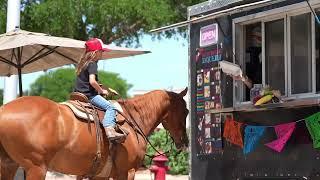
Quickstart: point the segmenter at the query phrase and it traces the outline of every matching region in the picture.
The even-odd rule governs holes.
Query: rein
[[[129,117],[130,115],[131,120],[123,114],[122,114],[125,118],[127,123],[134,128],[134,130],[138,132],[152,148],[154,150],[158,153],[157,155],[153,155],[145,154],[147,156],[152,159],[155,157],[163,155],[166,155],[172,151],[173,145],[172,147],[174,140],[173,142],[173,138],[170,136],[172,140],[170,148],[171,149],[165,152],[161,152],[154,147],[148,138],[144,133],[141,128],[138,124],[134,119],[131,114],[130,112],[129,114],[128,107],[127,109],[125,101],[119,94],[119,99],[124,102],[123,103],[124,108],[127,110]],[[140,115],[139,111],[134,107],[135,109],[139,114]],[[168,134],[168,132],[166,129],[166,133]],[[166,141],[168,142],[168,137]]]
[[[151,143],[147,138],[147,140],[149,144],[152,148],[153,149],[159,154],[155,155],[144,154],[151,159],[151,160],[156,157],[160,156],[165,155],[168,157],[168,156],[167,154],[172,151],[173,147],[173,139],[170,135],[170,137],[172,140],[171,144],[170,145],[170,150],[169,150],[165,152],[159,152]],[[168,136],[168,132],[166,129],[166,134],[167,138],[166,141],[166,145],[168,142],[168,138],[169,140]]]

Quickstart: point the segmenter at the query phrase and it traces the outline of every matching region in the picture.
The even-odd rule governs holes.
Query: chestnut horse
[[[89,131],[88,124],[76,118],[71,110],[66,106],[52,101],[42,97],[28,96],[17,99],[7,104],[3,105],[0,109],[0,131],[1,179],[12,179],[19,165],[26,170],[26,180],[37,180],[44,179],[48,170],[56,171],[61,173],[81,176],[89,173],[91,169],[96,152],[96,138],[95,131]],[[156,90],[140,96],[125,100],[118,100],[126,114],[133,118],[133,119],[147,137],[161,122],[166,130],[168,130],[177,148],[188,147],[188,140],[186,132],[186,118],[188,111],[186,107],[186,103],[183,99],[187,92],[187,88],[179,93]],[[114,145],[115,151],[113,158],[113,164],[110,177],[121,180],[134,179],[135,170],[141,165],[146,152],[147,141],[128,124],[126,122],[121,126],[129,132],[129,134],[124,143]],[[109,154],[109,142],[103,136],[102,155],[102,162],[99,168],[101,170]],[[103,178],[93,177],[92,179],[109,179]],[[92,130],[95,125],[91,122]]]

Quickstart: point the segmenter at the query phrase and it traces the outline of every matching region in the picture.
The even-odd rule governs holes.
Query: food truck
[[[170,27],[188,26],[189,32],[189,86],[191,91],[190,95],[191,153],[191,179],[198,180],[258,180],[287,179],[293,180],[304,179],[320,179],[320,40],[320,0],[211,0],[188,8],[188,20]],[[232,68],[222,69],[223,63],[228,65],[228,61]]]

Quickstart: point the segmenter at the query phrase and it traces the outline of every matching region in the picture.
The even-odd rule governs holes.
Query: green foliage
[[[135,44],[139,44],[139,39],[142,34],[148,33],[149,30],[166,25],[185,20],[187,19],[187,7],[205,1],[205,0],[151,0],[97,0],[21,0],[21,29],[38,32],[46,33],[57,36],[61,36],[85,40],[91,37],[99,37],[107,43],[114,42],[118,44],[123,43],[127,45]],[[0,0],[0,34],[5,32],[7,4],[7,0]],[[154,36],[163,37],[170,37],[175,34],[179,33],[185,34],[184,29],[180,31],[172,31]]]
[[[66,100],[69,96],[72,91],[73,91],[75,83],[75,69],[71,68],[62,68],[48,73],[39,77],[32,85],[31,83],[29,95],[34,95],[46,97],[57,102],[62,102]],[[132,87],[126,81],[120,78],[118,74],[103,71],[99,71],[99,82],[108,86],[114,89],[119,92],[122,97],[127,97],[127,91]]]
[[[29,94],[34,95],[46,97],[57,102],[61,102],[66,100],[70,93],[73,89],[75,80],[75,74],[74,69],[61,69],[54,71],[50,71],[46,74],[41,76],[30,86],[30,90]]]
[[[170,170],[169,173],[172,174],[188,174],[189,165],[188,163],[189,157],[189,153],[187,152],[182,151],[180,152],[176,149],[174,144],[172,144],[172,140],[163,128],[158,131],[155,131],[149,138],[149,139],[151,143],[157,150],[161,150],[164,152],[170,151],[171,152],[167,153],[169,161],[168,165],[170,166]],[[147,150],[147,154],[149,155],[153,155],[157,152],[149,145],[148,144]],[[151,161],[150,157],[146,156],[145,157],[144,163],[147,167],[151,165]]]
[[[0,33],[2,33],[6,32],[6,18],[7,14],[6,16],[7,10],[7,1],[5,0],[0,0]]]

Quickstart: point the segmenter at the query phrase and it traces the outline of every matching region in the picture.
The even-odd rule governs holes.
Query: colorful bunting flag
[[[234,121],[235,120],[230,119],[226,119],[224,127],[223,137],[228,141],[243,148],[243,142],[241,133],[241,129],[242,123]]]
[[[313,147],[315,148],[319,148],[320,146],[320,112],[318,112],[306,118],[305,121],[306,125],[313,140]]]
[[[263,134],[265,130],[266,127],[262,126],[252,126],[248,125],[250,126],[246,126],[245,130],[245,134],[244,147],[243,152],[244,154],[248,154],[250,152],[255,149],[257,143]]]
[[[274,150],[278,152],[281,152],[286,143],[291,136],[295,128],[296,124],[296,122],[291,122],[293,123],[288,123],[275,126],[274,128],[278,139],[275,140],[266,144],[265,145]]]
[[[278,152],[282,151],[287,142],[294,133],[298,136],[304,136],[302,141],[306,141],[310,139],[307,132],[307,128],[312,138],[314,148],[320,148],[320,111],[304,119],[289,123],[277,125],[273,127],[277,135],[277,139],[271,142],[264,144],[268,147]],[[223,137],[228,141],[243,148],[243,153],[247,154],[254,150],[261,137],[265,133],[266,126],[254,126],[248,125],[245,129],[244,140],[244,144],[242,139],[241,128],[243,123],[235,121],[232,119],[226,119],[225,121],[224,128]],[[302,128],[296,128],[297,122],[305,121],[306,125],[307,126],[303,126],[305,130],[304,132]]]

